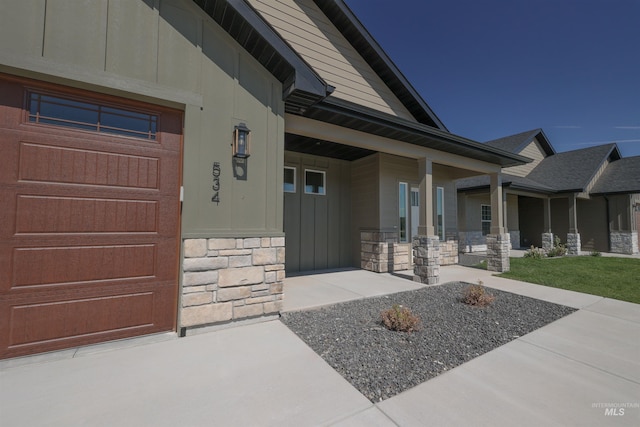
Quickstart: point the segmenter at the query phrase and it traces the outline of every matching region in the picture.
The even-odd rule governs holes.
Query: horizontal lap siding
[[[330,84],[336,87],[333,96],[404,118],[412,120],[412,116],[391,91],[312,1],[308,0],[297,1],[287,0],[280,2],[261,0],[251,0],[250,2],[296,51]]]
[[[522,150],[518,153],[516,153],[532,159],[533,161],[529,163],[523,165],[507,168],[505,168],[502,172],[521,177],[526,177],[546,156],[542,148],[535,138],[531,143],[530,143]]]

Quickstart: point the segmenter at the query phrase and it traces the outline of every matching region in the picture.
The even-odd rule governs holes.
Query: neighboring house
[[[622,158],[616,144],[607,144],[557,154],[541,128],[488,142],[487,145],[529,157],[534,160],[526,165],[504,168],[502,176],[506,228],[510,235],[512,246],[526,248],[533,246],[549,248],[556,236],[568,246],[571,252],[594,251],[633,254],[639,253],[638,232],[640,217],[640,157]],[[485,249],[484,236],[487,232],[486,220],[491,218],[488,190],[489,180],[487,176],[462,179],[457,182],[459,211],[461,215],[460,252],[471,252]]]
[[[481,174],[492,175],[493,205],[500,206],[499,170],[528,162],[527,158],[451,134],[341,0],[207,0],[145,0],[76,2],[4,0],[0,5],[0,186],[3,207],[0,217],[0,359],[168,330],[186,334],[192,328],[276,314],[282,306],[284,273],[342,267],[362,267],[376,272],[410,267],[411,239],[419,234],[417,280],[437,282],[439,262],[454,262],[458,251],[455,179]],[[505,234],[497,217],[491,228],[499,243]],[[503,260],[509,250],[501,246],[498,253]]]

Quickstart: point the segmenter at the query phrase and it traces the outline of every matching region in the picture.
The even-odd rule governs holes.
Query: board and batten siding
[[[312,0],[249,0],[249,2],[263,17],[326,82],[336,88],[332,96],[406,119],[415,120],[410,113],[355,49],[322,12]]]
[[[184,203],[182,213],[182,233],[184,237],[232,237],[282,235],[282,186],[284,139],[284,104],[282,100],[282,85],[191,0],[81,1],[3,0],[0,4],[0,71],[168,106],[184,111],[183,166]],[[253,142],[246,170],[246,179],[236,179],[232,161],[231,142],[234,126],[243,122],[250,128]],[[212,168],[215,161],[220,165],[219,203],[212,202],[213,190]]]
[[[504,173],[521,177],[527,176],[546,156],[546,155],[539,142],[534,138],[528,145],[523,148],[520,152],[516,153],[534,160],[532,162],[522,165],[502,169]]]

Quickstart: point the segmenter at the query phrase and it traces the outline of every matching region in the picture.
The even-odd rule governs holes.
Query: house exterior
[[[353,266],[379,272],[411,267],[412,244],[416,252],[415,272],[418,281],[436,283],[440,262],[456,262],[458,234],[455,179],[489,173],[494,207],[501,204],[500,169],[528,162],[526,157],[453,135],[445,127],[341,0],[150,0],[74,2],[6,0],[0,6],[0,192],[3,204],[0,220],[0,359],[161,332],[176,331],[183,335],[196,328],[276,315],[281,307],[286,273]],[[497,249],[497,269],[508,268],[508,250],[499,214],[490,226]]]
[[[528,164],[505,168],[502,175],[504,194],[505,226],[509,233],[512,246],[526,248],[533,246],[548,249],[553,245],[555,236],[568,245],[569,252],[594,251],[628,254],[637,254],[640,249],[638,241],[638,208],[640,197],[640,157],[623,158],[615,144],[606,144],[557,154],[541,128],[488,142],[488,145],[526,156],[534,160]],[[460,245],[463,252],[484,251],[483,222],[491,213],[488,200],[488,177],[472,177],[457,182],[459,211],[464,211],[464,227],[461,223]]]

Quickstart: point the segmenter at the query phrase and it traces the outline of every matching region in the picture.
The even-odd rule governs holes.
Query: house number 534
[[[220,190],[220,174],[221,170],[219,162],[214,162],[212,168],[213,186],[212,184],[213,195],[211,201],[218,205],[220,202],[219,192]]]

